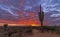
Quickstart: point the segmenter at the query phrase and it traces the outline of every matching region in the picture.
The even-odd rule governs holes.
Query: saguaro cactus
[[[44,15],[44,11],[43,13],[42,9],[40,4],[40,12],[38,13],[40,22],[41,22],[41,26],[43,26]]]

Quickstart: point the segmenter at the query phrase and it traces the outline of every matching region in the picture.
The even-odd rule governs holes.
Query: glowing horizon
[[[4,23],[0,23],[0,26],[4,26],[4,24],[7,24],[9,26],[40,26],[40,24],[10,24]]]

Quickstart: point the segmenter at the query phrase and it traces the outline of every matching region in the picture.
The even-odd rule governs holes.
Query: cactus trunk
[[[38,13],[39,15],[39,20],[41,24],[42,27],[43,25],[44,16],[44,12],[43,12],[40,4],[40,12]]]
[[[43,25],[43,21],[41,21],[41,28]]]

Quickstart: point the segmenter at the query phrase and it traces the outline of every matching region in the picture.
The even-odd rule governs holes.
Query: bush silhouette
[[[8,27],[8,24],[4,24],[3,28],[4,26],[4,31],[7,31]]]

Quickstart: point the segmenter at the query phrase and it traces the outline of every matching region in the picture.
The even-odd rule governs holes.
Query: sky
[[[45,16],[44,19],[44,25],[51,26],[55,26],[55,25],[59,26],[60,22],[60,0],[0,0],[0,23],[14,24],[15,24],[19,25],[17,24],[22,25],[40,25],[40,22],[38,16],[39,18],[38,14],[40,5],[42,6],[42,10],[43,10]]]

